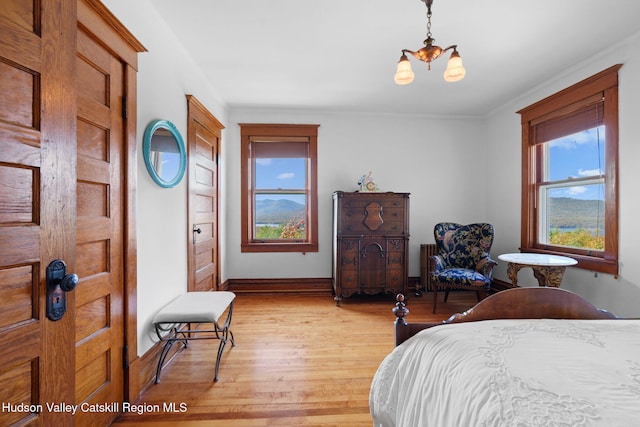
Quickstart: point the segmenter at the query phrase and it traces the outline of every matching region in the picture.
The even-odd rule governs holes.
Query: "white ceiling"
[[[411,85],[397,86],[392,79],[402,48],[417,50],[422,47],[426,32],[426,6],[421,0],[153,0],[154,4],[223,99],[231,106],[322,109],[344,111],[406,113],[449,115],[482,115],[579,62],[640,31],[640,0],[434,0],[432,8],[432,35],[441,47],[457,44],[467,72],[465,79],[456,83],[444,82],[442,75],[446,67],[448,53],[433,62],[431,71],[426,71],[426,64],[410,57],[416,80]]]

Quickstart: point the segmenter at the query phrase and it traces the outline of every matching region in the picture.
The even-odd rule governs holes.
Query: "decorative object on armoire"
[[[409,193],[377,192],[346,192],[338,191],[333,193],[333,288],[337,305],[340,305],[342,298],[355,294],[402,293],[406,295],[407,291],[409,224]]]
[[[452,49],[452,51],[444,76],[445,81],[450,82],[455,82],[464,78],[466,71],[463,66],[460,56],[457,50],[457,45],[452,45],[443,49],[437,45],[433,45],[434,39],[431,33],[431,7],[434,0],[420,0],[424,2],[427,8],[427,33],[424,41],[425,47],[422,48],[415,52],[407,49],[403,49],[401,57],[398,63],[394,81],[399,85],[403,85],[411,83],[414,79],[414,75],[406,53],[409,53],[416,58],[427,63],[427,69],[430,70],[430,63],[439,57],[445,52]]]
[[[150,122],[145,131],[143,139],[143,154],[146,167],[152,179],[160,186],[166,188],[170,188],[176,186],[182,179],[186,170],[186,151],[184,142],[180,133],[174,124],[167,120],[155,120]]]
[[[357,191],[364,192],[376,192],[380,191],[379,188],[373,179],[371,175],[371,170],[367,175],[362,175],[358,181],[359,190]]]

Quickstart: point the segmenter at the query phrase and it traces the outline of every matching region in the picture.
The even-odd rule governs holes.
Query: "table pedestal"
[[[514,287],[517,286],[517,274],[520,269],[530,267],[533,271],[534,277],[538,280],[539,286],[556,287],[560,287],[564,272],[566,268],[565,266],[546,266],[514,263],[509,262],[507,266],[507,273]]]
[[[577,265],[577,260],[565,256],[531,253],[510,253],[499,255],[499,259],[507,262],[507,273],[513,285],[517,287],[517,275],[519,270],[523,268],[531,268],[536,279],[540,287],[560,287],[564,272],[567,266]]]

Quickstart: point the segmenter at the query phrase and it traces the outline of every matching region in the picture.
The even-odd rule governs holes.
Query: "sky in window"
[[[552,181],[593,176],[604,173],[604,126],[595,128],[557,139],[549,143],[549,179]],[[556,195],[560,194],[565,197],[587,200],[605,200],[601,185],[577,185],[560,191],[555,191]]]
[[[255,160],[256,164],[256,189],[304,189],[306,180],[306,158],[259,158]],[[271,199],[285,198],[292,199],[291,196],[282,195],[278,196],[274,195]]]

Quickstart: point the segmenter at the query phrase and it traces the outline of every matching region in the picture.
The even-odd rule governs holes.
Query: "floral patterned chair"
[[[433,281],[433,292],[434,296],[433,313],[436,311],[438,288],[443,287],[445,291],[444,301],[446,302],[451,288],[475,291],[479,301],[485,297],[490,289],[493,267],[498,264],[491,259],[489,253],[494,239],[494,229],[491,224],[479,223],[464,225],[453,223],[438,223],[434,228],[434,234],[438,255],[431,256],[431,264],[432,270],[430,274]]]

